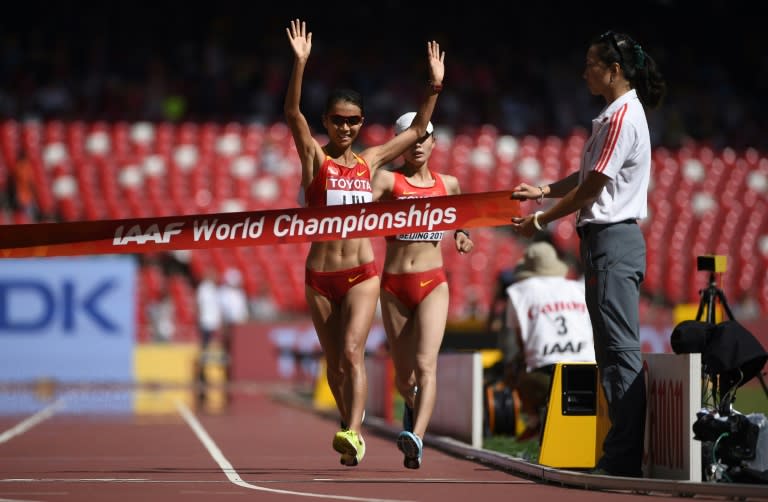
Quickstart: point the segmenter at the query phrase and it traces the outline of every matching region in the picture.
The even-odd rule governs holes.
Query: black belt
[[[607,227],[624,224],[636,224],[637,220],[634,218],[630,218],[619,222],[603,223],[588,223],[584,225],[580,226],[576,228],[578,235],[583,239],[593,231],[597,231]]]

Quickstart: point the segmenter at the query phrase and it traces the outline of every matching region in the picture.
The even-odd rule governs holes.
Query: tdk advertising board
[[[133,354],[136,318],[136,287],[137,265],[131,256],[91,257],[0,260],[0,382],[28,382],[47,377],[63,383],[131,383],[133,376]]]

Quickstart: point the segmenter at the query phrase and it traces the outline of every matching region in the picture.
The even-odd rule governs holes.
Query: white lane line
[[[0,502],[41,502],[37,500],[25,499],[12,499],[0,498]]]
[[[59,407],[63,405],[63,400],[59,399],[30,417],[0,434],[0,443],[3,443],[18,435],[22,434],[41,422],[51,417]]]
[[[439,484],[462,484],[505,485],[534,484],[533,480],[486,480],[480,481],[472,479],[438,478],[405,478],[387,477],[386,479],[376,478],[313,478],[309,481],[316,483],[337,483],[354,484],[367,483],[390,484],[394,483]],[[208,480],[197,480],[193,481],[181,480],[155,480],[147,478],[5,478],[0,479],[0,483],[87,483],[92,482],[115,483],[147,483],[162,484],[185,483],[208,484],[224,483],[228,481]],[[294,483],[296,479],[271,479],[261,483]]]
[[[313,478],[312,482],[329,483],[406,483],[429,484],[475,484],[490,485],[495,484],[502,485],[525,484],[534,484],[534,481],[513,479],[507,480],[484,480],[480,481],[475,479],[437,478],[404,478],[388,477],[384,480],[376,478]],[[273,480],[269,482],[277,482]]]
[[[0,482],[17,483],[50,482],[127,482],[149,482],[149,479],[141,478],[7,478],[5,479],[0,479]]]
[[[358,497],[339,495],[314,493],[310,492],[300,492],[287,490],[273,489],[251,484],[242,480],[237,472],[188,407],[182,401],[176,401],[176,407],[181,415],[203,444],[230,481],[234,484],[249,489],[273,493],[320,498],[366,502],[411,502],[399,499],[385,499]]]

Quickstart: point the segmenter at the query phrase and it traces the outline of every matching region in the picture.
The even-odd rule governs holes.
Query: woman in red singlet
[[[313,242],[306,260],[306,297],[325,359],[328,383],[341,417],[342,429],[334,435],[333,448],[341,454],[341,464],[356,466],[364,456],[365,444],[360,433],[367,393],[367,381],[364,362],[366,340],[374,317],[379,296],[379,281],[370,240],[366,238]],[[372,202],[371,177],[379,167],[392,161],[417,142],[426,132],[444,78],[444,55],[436,41],[427,42],[427,53],[430,73],[429,90],[411,126],[401,134],[381,145],[371,146],[357,155],[352,148],[364,121],[364,110],[360,93],[343,89],[335,91],[329,96],[322,119],[329,140],[323,147],[315,139],[300,106],[303,74],[312,48],[312,33],[308,32],[304,21],[295,19],[286,30],[295,57],[284,104],[284,112],[300,158],[305,204],[310,207]]]
[[[449,290],[443,263],[441,244],[444,232],[439,231],[405,234],[387,237],[386,255],[380,293],[383,320],[396,373],[396,385],[405,402],[403,429],[397,440],[398,448],[404,453],[404,466],[417,470],[421,464],[423,446],[422,439],[432,414],[437,394],[436,383],[438,353],[443,339],[449,307]],[[430,197],[461,194],[457,177],[433,172],[427,164],[435,143],[433,127],[430,122],[425,133],[403,156],[406,164],[395,170],[378,170],[373,179],[374,200],[384,200]],[[460,253],[470,252],[474,246],[467,231],[457,229],[454,233],[455,248]],[[394,125],[397,138],[411,125],[416,113],[410,112],[401,116]]]

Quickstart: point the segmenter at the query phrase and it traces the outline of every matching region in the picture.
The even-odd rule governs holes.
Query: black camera
[[[740,465],[742,461],[755,459],[757,441],[760,430],[758,426],[750,421],[744,414],[732,414],[726,417],[717,416],[711,412],[699,411],[697,415],[697,420],[693,425],[694,439],[704,442],[714,442],[718,445],[716,454],[726,464],[730,466]]]

